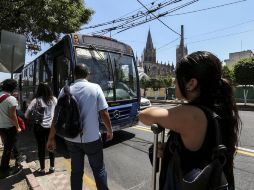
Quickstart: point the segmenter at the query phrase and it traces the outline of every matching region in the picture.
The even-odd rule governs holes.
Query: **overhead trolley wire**
[[[169,5],[180,2],[183,0],[170,0],[172,1],[167,1],[160,3],[156,4],[156,6],[151,6],[153,7],[145,12],[144,11],[140,11],[136,14],[126,17],[121,17],[117,19],[100,24],[95,25],[86,27],[82,27],[81,30],[86,29],[96,28],[99,27],[110,24],[115,24],[121,22],[125,22],[123,23],[109,28],[94,32],[96,34],[101,33],[105,33],[109,32],[113,30],[117,30],[118,28],[122,29],[123,28],[127,29],[126,24],[131,23],[135,21],[143,18],[148,17],[148,15],[161,9]],[[145,21],[141,21],[131,25],[134,26],[139,25],[143,23],[143,22],[145,23],[148,21],[156,19],[157,18],[149,19],[146,18]],[[159,14],[157,17],[165,16],[163,14]],[[152,4],[154,5],[155,1]],[[128,15],[129,13],[125,14]],[[130,25],[127,26],[130,27]]]
[[[80,30],[87,29],[95,28],[100,27],[105,25],[114,24],[116,23],[125,21],[130,19],[140,17],[138,16],[143,16],[149,14],[148,12],[147,14],[142,12],[143,11],[140,11],[133,15],[126,17],[124,17],[143,8],[142,6],[141,8],[139,8],[124,15],[118,18],[111,21],[105,22],[100,24],[89,26],[83,27],[82,26]],[[159,8],[155,8],[158,9],[165,7],[160,5],[164,4],[162,5],[166,4],[164,2],[162,3],[158,3],[157,7],[161,7]],[[157,0],[150,3],[146,5],[152,4],[152,7],[155,7],[155,5],[154,5],[156,1],[159,1]],[[182,0],[178,0],[176,1],[180,1]],[[171,1],[170,5],[172,3]]]
[[[125,22],[125,23],[120,24],[116,26],[101,30],[92,33],[95,34],[105,34],[114,30],[121,30],[114,34],[114,35],[122,32],[129,29],[146,23],[156,19],[160,17],[166,16],[165,15],[180,9],[189,5],[199,0],[193,0],[189,2],[171,9],[172,10],[162,13],[158,14],[157,16],[155,15],[146,16],[145,20],[142,20],[137,22],[133,22],[133,20]],[[181,2],[178,0],[176,1],[169,2],[172,3]],[[137,20],[139,19],[134,19]]]
[[[174,30],[166,24],[158,17],[152,12],[149,13],[151,14],[155,17],[156,17],[157,21],[158,20],[165,26],[173,32],[179,35],[179,36],[182,34],[180,34]],[[149,12],[149,9],[141,2],[139,1],[141,0],[137,0],[145,9]]]
[[[246,0],[239,0],[241,1],[237,1],[233,2],[220,5],[215,6],[202,9],[191,11],[180,13],[173,14],[171,15],[167,15],[170,16],[176,16],[188,14],[198,12],[204,11],[208,10],[222,7],[227,6],[234,4],[241,3],[245,1],[248,1]]]

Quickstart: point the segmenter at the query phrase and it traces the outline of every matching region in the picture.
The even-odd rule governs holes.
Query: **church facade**
[[[166,77],[170,75],[174,75],[174,72],[175,68],[172,62],[171,64],[168,63],[159,63],[156,58],[156,48],[154,47],[150,30],[149,28],[146,44],[146,47],[144,48],[143,53],[141,57],[141,61],[139,62],[140,66],[141,67],[142,67],[144,71],[149,77],[154,78]]]

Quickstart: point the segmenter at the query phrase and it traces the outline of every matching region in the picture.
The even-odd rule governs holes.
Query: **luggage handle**
[[[157,172],[156,173],[157,160],[158,162],[157,157],[157,152],[158,140],[158,136],[161,132],[161,142],[164,143],[165,129],[160,126],[157,124],[152,124],[151,127],[152,132],[153,130],[154,135],[154,139],[153,156],[153,163],[152,180],[152,189],[155,190],[156,190],[156,174]],[[161,159],[159,159],[159,171],[161,168]]]
[[[151,130],[152,130],[154,134],[158,134],[164,131],[165,129],[160,126],[157,124],[152,124],[151,126]]]

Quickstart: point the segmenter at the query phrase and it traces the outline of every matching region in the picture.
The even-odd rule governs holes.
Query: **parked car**
[[[140,110],[147,109],[145,108],[151,107],[151,103],[149,99],[142,97],[141,96],[140,103]]]

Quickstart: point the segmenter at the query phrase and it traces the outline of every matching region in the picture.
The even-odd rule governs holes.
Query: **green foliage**
[[[230,70],[227,66],[223,66],[222,69],[222,78],[225,78],[226,79],[232,84],[234,80],[234,74],[232,70]]]
[[[157,90],[161,88],[166,88],[172,86],[172,78],[170,75],[169,77],[159,78],[160,79],[154,78],[149,79],[143,78],[142,78],[140,82],[141,86],[141,88],[145,89],[149,88],[153,88],[153,90]]]
[[[173,81],[171,76],[169,76],[167,77],[162,79],[162,83],[165,85],[162,87],[167,87],[165,88],[172,86],[172,81]]]
[[[156,91],[164,86],[164,84],[163,80],[155,78],[151,78],[150,80],[150,84],[151,86],[150,87],[155,91]]]
[[[254,58],[246,58],[238,61],[238,62],[234,67],[234,75],[236,83],[240,85],[253,85],[254,83]]]
[[[145,78],[142,78],[140,82],[141,86],[141,88],[146,89],[150,87],[151,85],[150,80]]]
[[[86,23],[89,19],[93,12],[91,9],[86,8],[83,0],[33,0],[35,1],[27,0],[16,1],[14,0],[1,0],[0,5],[0,16],[1,20],[0,25],[0,30],[6,30],[8,31],[26,35],[28,42],[37,43],[41,41],[48,43],[59,40],[61,34],[71,33],[79,30],[80,26]]]

